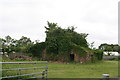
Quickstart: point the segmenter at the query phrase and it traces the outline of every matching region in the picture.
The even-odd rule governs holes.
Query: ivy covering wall
[[[87,51],[92,52],[92,50],[88,47],[88,43],[86,39],[86,37],[89,35],[85,33],[78,33],[75,31],[75,27],[72,26],[67,28],[68,29],[63,29],[56,24],[58,23],[49,23],[48,21],[48,26],[45,26],[46,30],[45,32],[46,34],[46,38],[45,42],[35,44],[35,45],[31,47],[29,51],[31,52],[33,56],[42,57],[41,55],[43,54],[43,51],[45,51],[44,54],[47,55],[46,58],[46,60],[55,60],[53,61],[62,60],[69,61],[69,56],[72,50],[73,50],[78,54],[81,56],[85,56]],[[100,55],[96,52],[100,52],[98,51],[94,51],[95,55],[98,59],[99,60],[103,59],[102,58],[101,53]]]

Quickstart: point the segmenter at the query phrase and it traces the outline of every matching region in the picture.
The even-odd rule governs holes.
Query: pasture
[[[49,70],[48,68],[49,72],[48,74],[49,76],[47,77],[52,78],[101,78],[102,76],[102,74],[110,74],[110,77],[117,77],[118,75],[118,62],[116,61],[102,61],[98,63],[82,64],[74,64],[76,63],[68,64],[61,64],[49,63]]]
[[[110,76],[111,78],[119,76],[118,75],[118,61],[99,61],[101,62],[93,63],[82,64],[76,63],[71,63],[67,64],[61,63],[48,63],[48,78],[101,78],[102,76],[102,74],[110,74]],[[13,65],[9,65],[9,69],[15,68],[15,64],[13,67]],[[32,65],[23,65],[26,67],[30,67]],[[11,74],[14,74],[14,72],[11,72]],[[3,70],[5,67],[6,66],[3,66]],[[33,71],[29,72],[31,71],[28,72],[30,73]],[[36,65],[39,66],[41,65]]]

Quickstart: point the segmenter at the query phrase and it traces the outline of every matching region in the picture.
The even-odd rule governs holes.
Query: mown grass
[[[48,75],[49,73],[49,78],[101,78],[102,76],[102,74],[110,74],[110,77],[118,77],[118,62],[116,61],[102,61],[98,63],[84,64],[73,64],[75,63],[71,64],[60,64],[50,63],[49,66],[49,71]]]
[[[118,62],[116,61],[101,61],[97,63],[82,64],[76,63],[65,64],[63,63],[49,63],[48,66],[48,78],[101,78],[102,76],[102,74],[110,74],[110,77],[118,77]],[[16,65],[10,65],[6,67],[12,68],[16,68],[18,66]],[[34,65],[29,65],[31,64],[22,66],[23,67],[31,67]],[[25,71],[25,73],[31,73],[34,71]],[[35,70],[34,72],[39,72],[39,70]],[[8,72],[10,73],[8,74],[12,74],[15,72],[10,72],[12,73]],[[37,65],[35,66],[41,66],[41,64]],[[5,68],[5,66],[2,67]],[[5,74],[4,75],[5,77]]]

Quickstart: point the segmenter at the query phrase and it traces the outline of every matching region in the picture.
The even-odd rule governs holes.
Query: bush
[[[35,44],[29,48],[28,52],[32,54],[30,55],[36,57],[41,57],[42,56],[42,52],[45,48],[46,46],[45,42],[43,42]]]
[[[95,56],[97,60],[102,60],[103,58],[103,51],[101,50],[95,49],[97,50],[93,50],[94,56]]]

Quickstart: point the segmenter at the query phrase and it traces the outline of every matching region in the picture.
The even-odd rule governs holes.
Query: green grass
[[[19,70],[13,70],[13,71],[4,71],[2,72],[2,77],[5,77],[5,76],[16,76],[16,75],[33,74],[33,73],[39,73],[45,70],[45,69],[25,69],[25,70],[20,70],[20,71]],[[45,67],[46,66],[46,63],[37,63],[37,64],[4,64],[2,65],[2,69],[34,68],[33,67]],[[33,75],[33,76],[24,76],[24,77],[20,77],[21,78],[35,77],[35,76],[39,76],[43,74],[40,74],[40,75]],[[20,62],[20,61],[12,61],[12,62]],[[16,80],[16,78],[12,78],[11,80],[15,79]],[[22,62],[26,62],[26,61],[22,61]],[[27,61],[28,62],[28,61]],[[34,61],[33,62],[34,62]]]
[[[81,64],[76,63],[78,64],[72,63],[68,64],[58,63],[49,63],[48,66],[49,70],[48,68],[48,78],[102,78],[102,74],[110,74],[110,77],[118,77],[118,62],[116,61],[101,61],[97,63]],[[14,65],[9,66],[11,65],[7,66],[7,67],[12,68],[16,68],[16,66]],[[21,66],[24,67],[32,67],[32,65],[23,65],[25,66]],[[27,74],[27,72],[30,73],[33,71],[29,72],[31,71],[26,71]],[[13,73],[14,72],[10,73],[13,74]],[[39,66],[41,65],[36,65]],[[5,68],[4,66],[3,68]],[[38,71],[37,69],[36,71]]]
[[[61,64],[49,63],[49,74],[48,72],[49,78],[101,78],[102,76],[102,74],[110,74],[110,77],[117,77],[118,75],[118,62],[116,61],[103,61],[98,63],[84,64],[73,64],[75,63],[71,64]]]

